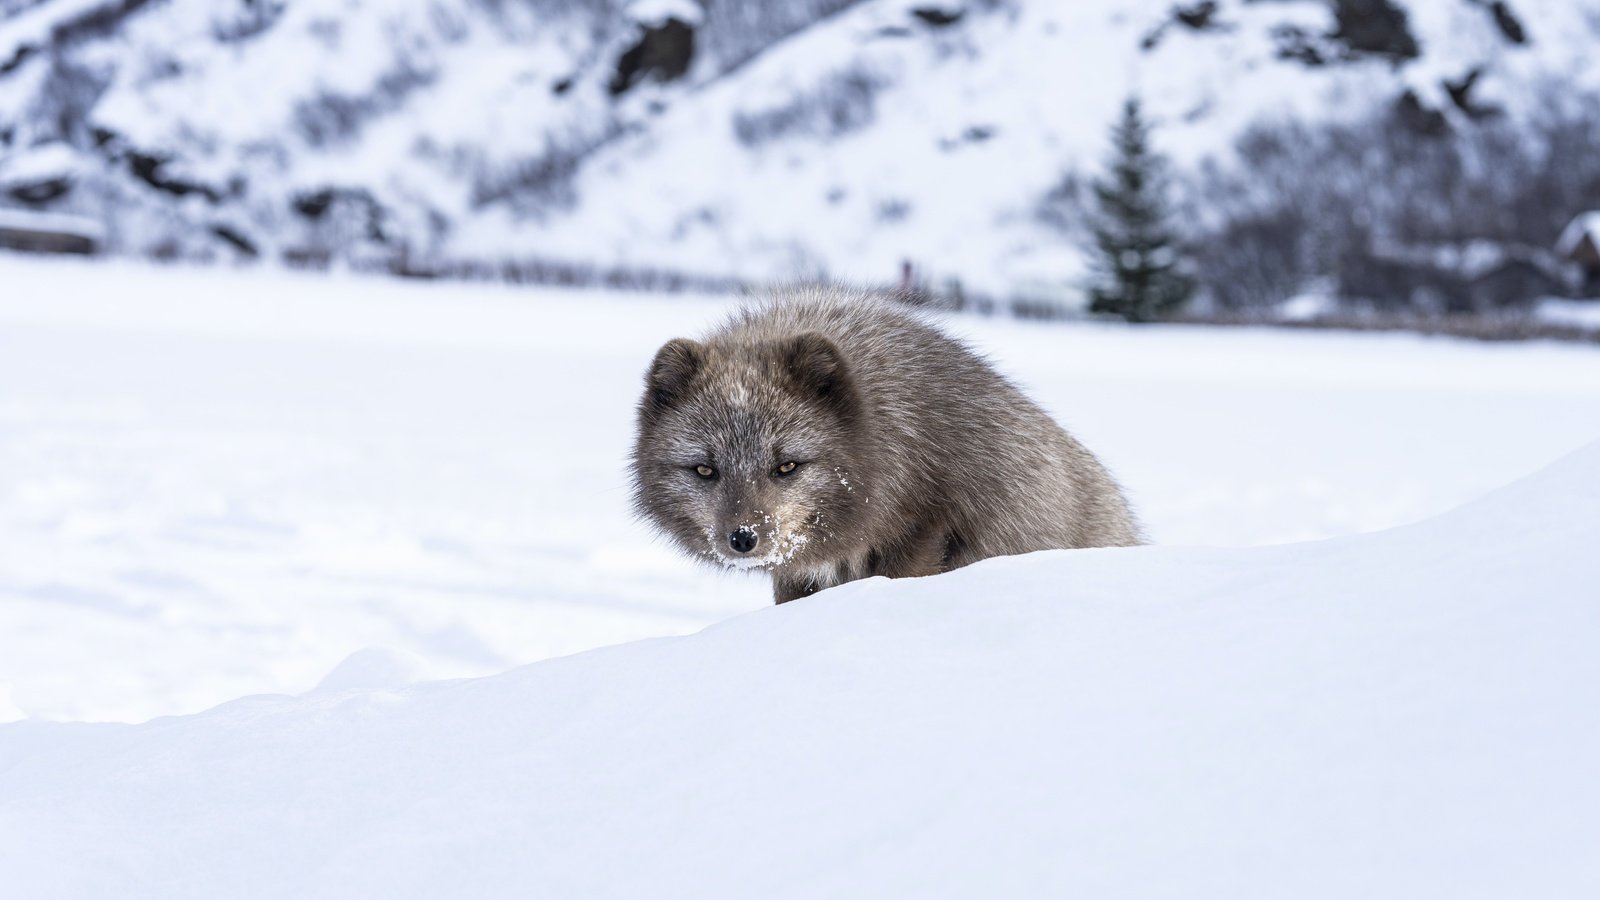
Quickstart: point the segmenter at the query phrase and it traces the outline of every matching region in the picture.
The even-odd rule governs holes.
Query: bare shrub
[[[1600,96],[1552,84],[1540,92],[1539,107],[1520,116],[1502,116],[1473,121],[1457,115],[1444,136],[1407,129],[1390,112],[1353,123],[1319,127],[1280,123],[1255,127],[1240,138],[1233,164],[1207,164],[1190,184],[1191,247],[1203,288],[1221,309],[1271,306],[1317,282],[1330,281],[1342,297],[1380,308],[1479,310],[1509,306],[1563,290],[1561,266],[1550,250],[1562,227],[1578,213],[1600,205]]]
[[[861,65],[854,65],[843,70],[831,73],[812,87],[775,106],[752,112],[739,111],[733,117],[734,134],[742,144],[752,148],[796,135],[804,135],[824,139],[837,137],[865,128],[875,120],[877,95],[886,85],[881,77]]]

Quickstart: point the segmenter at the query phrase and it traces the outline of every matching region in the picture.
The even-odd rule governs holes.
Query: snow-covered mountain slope
[[[124,223],[119,245],[132,251],[186,253],[217,241],[220,226],[255,252],[313,255],[331,249],[343,256],[375,243],[383,254],[429,254],[452,226],[490,203],[536,212],[566,205],[565,174],[593,147],[638,124],[653,92],[650,77],[715,76],[777,38],[837,9],[839,0],[756,5],[699,27],[687,47],[679,36],[703,17],[692,0],[583,3],[570,0],[383,0],[336,0],[212,2],[208,0],[44,0],[0,20],[0,153],[0,178],[61,142],[76,147],[79,164],[58,174],[94,185],[79,202]]]
[[[306,692],[351,654],[374,647],[425,679],[494,674],[522,664],[620,642],[689,633],[771,602],[762,579],[705,569],[654,540],[629,511],[626,460],[642,370],[664,340],[700,332],[728,313],[728,301],[340,277],[44,261],[0,254],[0,718],[133,721],[200,710],[246,694]],[[1246,546],[1335,537],[1414,522],[1458,506],[1600,437],[1600,355],[1585,346],[1497,345],[1402,336],[1166,327],[1051,326],[950,316],[947,326],[976,345],[1106,461],[1129,491],[1153,541],[1171,545]]]
[[[114,247],[133,253],[373,258],[415,268],[453,259],[552,257],[761,277],[827,272],[854,278],[889,281],[903,258],[992,289],[1079,272],[1079,251],[1039,219],[1039,206],[1068,172],[1082,175],[1100,162],[1106,126],[1124,95],[1138,91],[1164,126],[1161,142],[1184,166],[1223,152],[1251,122],[1366,115],[1410,93],[1412,108],[1452,120],[1489,107],[1520,116],[1540,86],[1578,92],[1600,87],[1591,52],[1600,30],[1595,0],[1290,0],[1274,3],[1219,0],[1183,5],[1115,0],[1039,3],[998,0],[815,0],[802,4],[582,3],[559,0],[208,2],[204,0],[42,0],[0,17],[0,188],[6,202],[59,207],[112,219]]]
[[[576,179],[582,202],[572,215],[551,221],[543,238],[567,255],[589,252],[659,265],[690,259],[699,267],[758,276],[825,271],[859,279],[889,280],[902,260],[997,291],[1078,272],[1079,253],[1039,215],[1043,199],[1070,173],[1094,174],[1108,152],[1106,131],[1124,97],[1140,94],[1161,126],[1160,145],[1182,167],[1229,153],[1233,141],[1252,123],[1371,115],[1411,91],[1424,107],[1458,117],[1444,84],[1479,69],[1475,100],[1517,109],[1542,78],[1556,78],[1573,88],[1600,85],[1591,50],[1600,39],[1600,5],[1580,2],[1518,3],[1540,34],[1534,45],[1509,44],[1485,10],[1452,0],[1407,3],[1423,56],[1403,64],[1373,53],[1313,66],[1284,55],[1288,33],[1323,34],[1336,29],[1328,3],[1219,3],[1202,30],[1166,20],[1171,6],[1155,3],[1027,3],[985,12],[974,6],[958,23],[942,28],[912,27],[907,2],[871,2],[775,47],[747,69],[666,112],[649,132],[602,149]],[[478,241],[515,233],[491,217]]]
[[[1600,444],[1458,511],[1409,528],[1329,542],[1235,551],[1159,548],[1044,553],[992,561],[931,579],[860,582],[741,617],[691,637],[632,644],[519,669],[493,678],[402,687],[366,686],[238,700],[200,715],[131,726],[24,723],[0,726],[0,853],[9,890],[28,897],[400,896],[813,897],[1100,895],[1155,897],[1586,897],[1600,892],[1600,822],[1599,654]]]

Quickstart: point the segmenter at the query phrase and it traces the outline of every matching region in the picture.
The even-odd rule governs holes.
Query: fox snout
[[[748,554],[755,550],[760,542],[758,533],[751,526],[744,525],[734,529],[729,533],[728,542],[730,549],[735,553],[742,555]]]

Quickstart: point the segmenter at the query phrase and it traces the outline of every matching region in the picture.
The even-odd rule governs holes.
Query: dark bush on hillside
[[[854,66],[830,74],[809,89],[796,94],[785,102],[759,110],[737,112],[733,118],[734,132],[739,141],[747,147],[754,147],[792,136],[808,136],[825,139],[841,136],[864,128],[874,121],[876,114],[876,99],[884,84],[881,78],[864,67]]]
[[[1600,204],[1600,95],[1575,95],[1568,89],[1551,85],[1539,109],[1524,117],[1500,116],[1475,121],[1455,115],[1443,134],[1405,128],[1392,111],[1356,123],[1317,127],[1298,124],[1261,125],[1246,133],[1237,144],[1238,160],[1226,165],[1207,164],[1189,184],[1190,236],[1197,275],[1205,293],[1222,309],[1270,306],[1315,286],[1331,286],[1340,297],[1380,308],[1473,311],[1514,305],[1567,290],[1563,269],[1551,250],[1562,228],[1577,214]]]

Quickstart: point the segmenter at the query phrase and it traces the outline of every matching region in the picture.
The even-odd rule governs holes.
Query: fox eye
[[[793,461],[789,461],[782,464],[775,469],[775,474],[781,476],[785,476],[790,474],[796,470],[798,464]]]
[[[715,477],[717,473],[713,467],[703,464],[695,466],[695,471],[701,478],[710,479]]]

